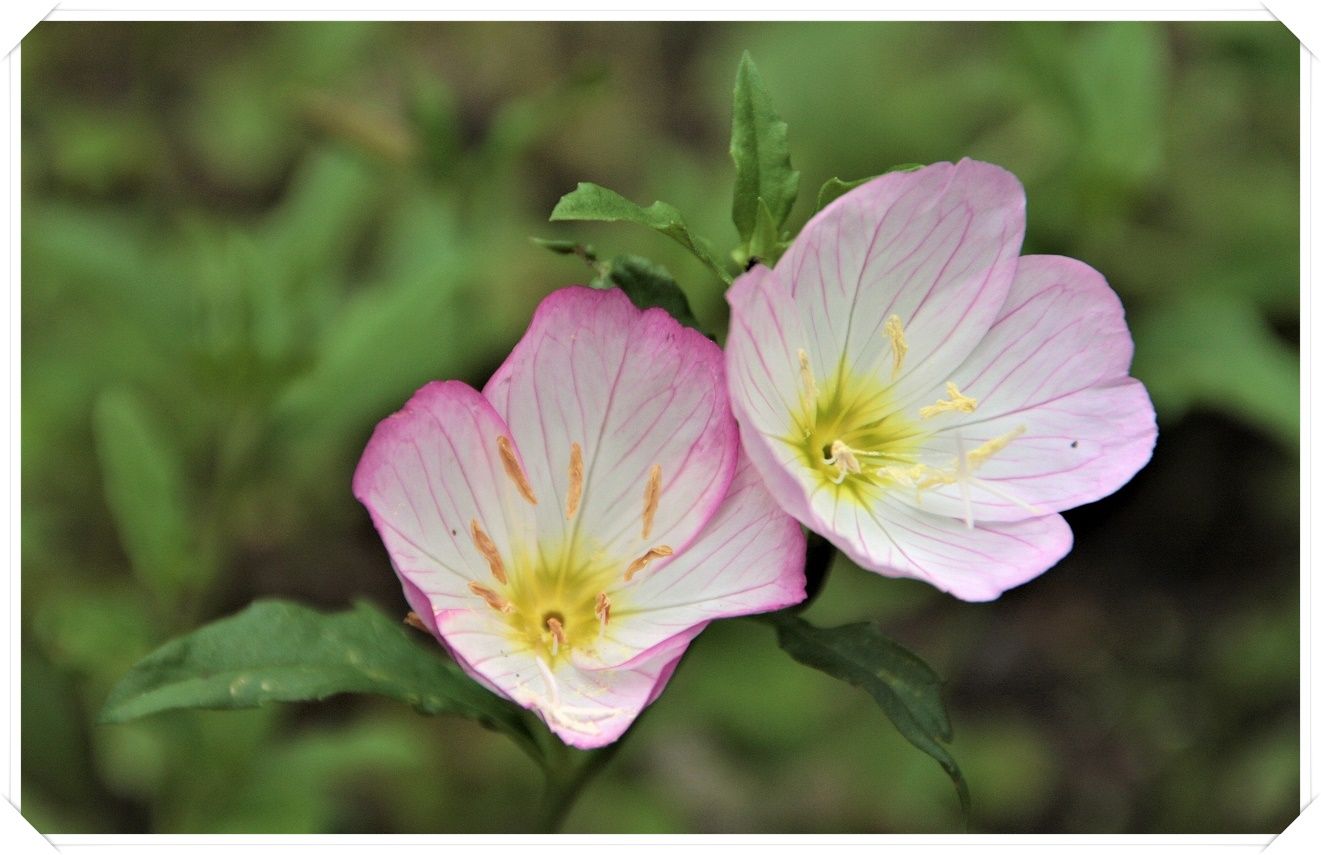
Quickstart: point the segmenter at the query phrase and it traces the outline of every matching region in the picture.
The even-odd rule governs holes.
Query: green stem
[[[577,762],[570,761],[557,768],[546,767],[546,788],[537,830],[544,833],[554,833],[559,831],[576,801],[587,784],[600,772],[621,746],[630,729],[614,743],[590,752],[575,752],[583,757]]]

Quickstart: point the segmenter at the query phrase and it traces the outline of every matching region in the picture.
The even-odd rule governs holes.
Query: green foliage
[[[1203,294],[1173,303],[1135,319],[1135,333],[1142,345],[1135,354],[1135,373],[1146,381],[1153,398],[1161,402],[1160,416],[1175,419],[1197,403],[1213,404],[1229,410],[1288,446],[1297,442],[1300,426],[1300,365],[1295,353],[1278,340],[1262,318],[1246,300],[1227,295]],[[1205,347],[1207,341],[1216,342],[1216,347]]]
[[[562,197],[551,212],[550,221],[577,221],[630,222],[645,226],[671,238],[695,256],[727,284],[733,281],[730,275],[714,257],[706,242],[691,234],[680,213],[671,205],[658,201],[644,208],[612,191],[592,183],[581,182],[576,190]]]
[[[884,635],[876,623],[858,623],[832,628],[819,628],[796,616],[777,614],[769,619],[776,629],[780,646],[796,660],[860,688],[872,696],[897,729],[910,743],[935,759],[954,783],[966,821],[971,805],[967,784],[956,762],[943,745],[952,739],[952,732],[941,694],[943,683],[925,662]]]
[[[736,169],[732,217],[749,256],[765,259],[772,253],[798,194],[800,174],[791,167],[787,135],[787,125],[775,111],[771,98],[750,55],[745,51],[740,62],[734,89],[733,123],[730,150]]]
[[[643,309],[654,307],[662,308],[681,323],[700,331],[701,327],[693,314],[683,290],[664,267],[640,256],[622,255],[612,259],[605,265],[602,273],[593,284],[598,287],[617,287],[624,292],[637,307]]]
[[[182,459],[170,433],[156,425],[150,413],[135,396],[122,390],[102,394],[95,411],[96,437],[107,503],[114,515],[123,546],[130,556],[132,568],[145,585],[166,602],[172,602],[188,591],[198,589],[207,582],[214,568],[208,556],[201,554],[186,490]]]
[[[158,712],[177,709],[243,709],[278,701],[317,701],[343,692],[381,695],[408,703],[424,715],[458,714],[507,733],[539,757],[539,752],[523,712],[472,681],[456,666],[411,640],[402,626],[364,603],[347,613],[325,614],[291,602],[258,601],[238,614],[207,625],[170,642],[138,662],[116,686],[107,699],[100,718],[103,723],[121,723]]]

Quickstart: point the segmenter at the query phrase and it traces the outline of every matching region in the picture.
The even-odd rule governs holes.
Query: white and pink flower
[[[541,303],[523,339],[481,393],[460,382],[432,382],[377,427],[356,470],[353,493],[367,507],[418,618],[474,679],[536,713],[568,744],[588,749],[614,741],[662,690],[690,642],[711,619],[784,608],[804,598],[804,541],[797,523],[778,508],[741,452],[727,396],[722,354],[715,344],[658,309],[638,311],[621,292],[572,287],[555,292]]]
[[[1025,221],[1024,191],[1015,176],[994,165],[967,160],[883,175],[840,197],[810,221],[774,270],[758,265],[739,279],[727,295],[733,311],[726,353],[731,397],[746,451],[780,505],[808,527],[823,534],[862,566],[886,575],[920,578],[965,600],[989,600],[1053,566],[1072,546],[1071,530],[1057,512],[1104,497],[1123,485],[1148,461],[1156,436],[1154,413],[1143,384],[1128,376],[1133,347],[1121,304],[1101,275],[1080,261],[1056,256],[1019,256]]]

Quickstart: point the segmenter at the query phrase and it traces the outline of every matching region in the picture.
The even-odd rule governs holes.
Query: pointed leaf
[[[744,52],[735,81],[733,126],[730,150],[736,169],[732,216],[744,244],[750,244],[757,229],[759,203],[764,203],[770,215],[773,231],[778,232],[787,219],[797,195],[800,175],[791,167],[787,136],[787,124],[778,116],[758,71],[749,54]]]
[[[255,707],[278,701],[313,701],[344,693],[376,694],[404,701],[423,714],[458,714],[510,735],[535,757],[540,756],[524,713],[471,680],[457,666],[407,636],[405,627],[362,602],[351,611],[327,614],[293,603],[270,600],[257,602],[236,615],[216,621],[168,643],[136,663],[112,690],[99,717],[102,723],[120,723],[170,709],[235,709]]]
[[[698,258],[727,284],[732,282],[730,275],[714,257],[704,241],[690,233],[679,212],[673,206],[658,201],[644,208],[612,191],[595,184],[584,182],[578,185],[577,189],[561,198],[550,215],[550,221],[570,221],[631,222],[645,226],[670,237]]]
[[[780,646],[797,661],[861,688],[873,697],[901,734],[912,744],[935,759],[944,769],[954,783],[966,822],[970,807],[970,796],[965,779],[955,761],[942,744],[953,736],[941,696],[942,682],[929,666],[915,655],[882,634],[876,623],[858,623],[832,628],[819,628],[793,615],[777,614],[770,619],[776,628]]]

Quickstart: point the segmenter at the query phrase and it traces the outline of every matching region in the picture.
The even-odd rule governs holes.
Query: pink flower
[[[432,382],[377,427],[355,472],[354,494],[369,510],[414,611],[468,673],[489,688],[536,712],[565,743],[585,749],[613,742],[663,689],[689,643],[712,619],[783,608],[804,598],[804,541],[798,525],[777,508],[740,452],[719,347],[658,309],[639,311],[621,292],[570,287],[543,300],[523,338],[481,393],[460,382]]]
[[[747,453],[781,507],[833,542],[860,565],[885,575],[919,578],[966,600],[987,600],[1044,572],[1069,551],[1073,536],[1058,511],[1099,499],[1125,484],[1149,459],[1155,439],[1154,411],[1143,385],[1127,375],[1133,347],[1119,300],[1099,273],[1077,260],[1053,256],[1018,256],[1024,231],[1024,193],[1015,176],[996,166],[965,160],[881,176],[836,200],[809,222],[773,271],[759,265],[740,278],[728,293],[733,314],[726,352],[732,402]]]

